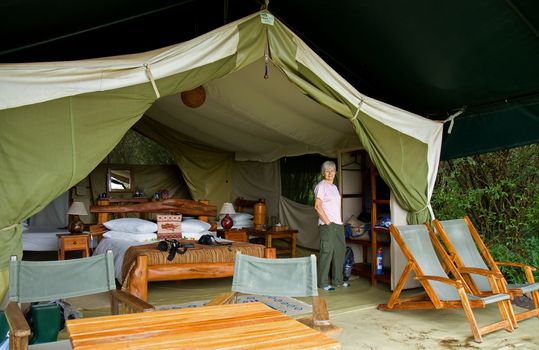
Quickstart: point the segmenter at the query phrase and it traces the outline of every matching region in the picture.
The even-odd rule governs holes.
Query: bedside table
[[[82,257],[89,257],[89,246],[88,244],[89,234],[71,234],[68,233],[64,234],[57,234],[59,247],[58,252],[58,260],[65,260],[65,251],[82,251]]]
[[[248,235],[246,229],[219,229],[221,230],[217,230],[217,235],[222,238],[233,241],[247,242],[248,244],[249,240]]]

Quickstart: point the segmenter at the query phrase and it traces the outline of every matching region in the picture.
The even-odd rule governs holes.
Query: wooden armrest
[[[152,311],[155,309],[154,306],[140,299],[135,296],[124,291],[118,290],[113,290],[112,293],[113,298],[115,298],[119,301],[123,303],[127,306],[139,312],[143,312]]]
[[[498,265],[506,265],[510,266],[519,267],[525,269],[529,269],[532,271],[536,271],[536,268],[532,266],[519,263],[511,262],[494,262]]]
[[[463,286],[462,282],[458,280],[453,280],[448,278],[437,276],[433,276],[423,275],[425,276],[419,276],[414,278],[417,280],[432,280],[452,285],[456,288],[462,288]]]
[[[461,273],[470,274],[477,274],[482,275],[486,277],[492,276],[496,278],[503,278],[503,277],[500,273],[480,268],[461,267],[456,269]]]
[[[9,326],[10,332],[12,337],[28,337],[31,333],[30,327],[26,321],[22,312],[17,303],[13,302],[10,302],[5,309],[5,313]]]

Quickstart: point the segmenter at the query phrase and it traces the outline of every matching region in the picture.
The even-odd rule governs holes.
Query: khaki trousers
[[[344,227],[345,226],[333,223],[326,225],[318,225],[320,236],[320,251],[318,263],[318,286],[321,288],[329,284],[329,273],[331,267],[332,285],[339,286],[343,284],[343,268],[346,248]]]

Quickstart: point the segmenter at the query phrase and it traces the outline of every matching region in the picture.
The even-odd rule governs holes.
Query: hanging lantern
[[[203,86],[199,86],[191,90],[181,92],[181,98],[183,103],[187,106],[191,108],[196,108],[202,105],[205,101],[206,95],[205,90]]]

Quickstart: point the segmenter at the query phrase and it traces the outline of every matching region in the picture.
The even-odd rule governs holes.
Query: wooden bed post
[[[128,290],[130,294],[135,296],[144,301],[147,301],[148,295],[148,257],[145,255],[138,255],[135,265],[131,273]]]
[[[209,222],[209,217],[207,216],[198,216],[198,220],[206,222]],[[202,200],[198,200],[199,203],[207,205],[209,204],[209,200],[205,199],[200,199]]]
[[[265,248],[264,251],[264,258],[275,259],[277,258],[276,249],[277,248]]]
[[[97,213],[96,216],[97,224],[103,224],[103,223],[108,221],[109,219],[109,213],[103,212],[99,212],[101,213]],[[97,205],[100,206],[109,206],[110,204],[110,202],[108,198],[100,198],[99,200],[98,198]]]

